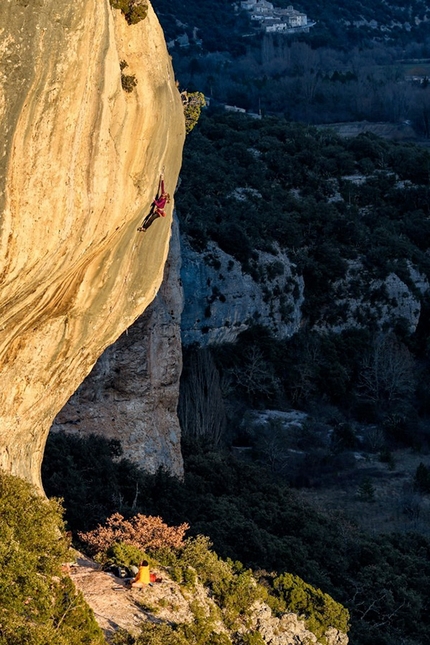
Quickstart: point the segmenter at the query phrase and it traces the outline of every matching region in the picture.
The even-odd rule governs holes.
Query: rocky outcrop
[[[52,430],[82,435],[101,434],[106,438],[119,440],[125,456],[150,473],[155,473],[161,467],[179,477],[183,477],[183,465],[180,447],[180,428],[176,412],[179,392],[179,383],[182,367],[182,354],[180,330],[180,318],[183,305],[183,296],[180,278],[180,252],[178,224],[175,220],[163,282],[155,299],[143,314],[113,345],[106,349],[91,372],[55,419]]]
[[[421,312],[421,297],[430,290],[428,280],[411,264],[407,262],[406,274],[403,281],[396,273],[392,272],[384,278],[376,279],[365,270],[360,260],[348,262],[348,268],[344,278],[335,282],[333,286],[333,298],[329,312],[324,312],[320,322],[316,325],[316,329],[329,329],[337,333],[349,328],[367,327],[371,324],[374,328],[385,329],[393,329],[399,322],[403,323],[409,333],[413,333],[418,325]]]
[[[163,167],[168,191],[172,193],[179,173],[184,135],[183,112],[163,34],[151,6],[144,21],[129,26],[121,11],[112,9],[108,0],[3,0],[0,7],[1,59],[0,96],[0,280],[0,467],[40,485],[40,468],[45,440],[53,419],[92,368],[99,355],[147,308],[160,286],[169,245],[172,203],[165,219],[157,220],[144,235],[135,231],[152,202]],[[121,81],[122,61],[134,83],[125,91]]]
[[[283,614],[279,618],[273,615],[271,609],[264,603],[259,602],[254,606],[251,621],[252,631],[256,630],[260,633],[264,643],[272,645],[317,645],[319,642],[316,636],[306,628],[305,620],[294,613],[288,612]],[[349,640],[347,635],[334,628],[329,628],[325,634],[325,641],[327,645],[347,645]]]
[[[256,323],[269,327],[274,335],[279,338],[290,337],[299,329],[304,286],[303,277],[296,275],[295,266],[281,249],[275,254],[260,251],[255,264],[258,282],[248,273],[244,272],[240,263],[211,242],[202,254],[194,251],[183,236],[182,241],[182,263],[181,276],[183,284],[185,301],[181,324],[183,342],[186,346],[195,343],[203,346],[215,343],[234,342],[240,333]]]
[[[207,616],[208,622],[215,617],[213,632],[224,635],[223,642],[231,643],[231,633],[208,589],[198,582],[192,587],[181,585],[171,579],[167,571],[162,567],[151,570],[156,574],[158,582],[140,589],[128,589],[123,580],[103,571],[93,562],[81,556],[71,568],[71,576],[76,586],[82,593],[94,612],[96,619],[109,641],[119,628],[126,630],[137,638],[142,624],[146,622],[173,625],[192,624],[195,619],[192,611],[198,606],[200,612]],[[256,602],[249,612],[243,616],[242,625],[235,635],[234,642],[240,642],[240,635],[253,634],[257,631],[265,645],[318,645],[320,642],[314,634],[306,628],[305,620],[294,613],[288,612],[278,617],[274,616],[268,605],[262,602]],[[347,645],[349,640],[347,635],[331,627],[325,632],[324,645]]]
[[[285,252],[278,250],[278,254],[259,252],[255,265],[254,277],[244,272],[240,263],[225,253],[214,243],[210,242],[202,254],[193,250],[184,235],[182,239],[182,277],[185,301],[182,319],[182,338],[185,345],[196,343],[201,346],[235,341],[239,333],[256,323],[268,327],[277,338],[288,338],[298,331],[302,321],[301,307],[306,295],[306,286]],[[393,272],[384,278],[377,279],[365,270],[360,260],[349,261],[345,277],[333,283],[330,306],[320,312],[320,318],[314,326],[314,330],[328,330],[338,333],[348,328],[371,326],[382,329],[393,328],[400,320],[412,334],[418,323],[421,311],[421,298],[429,289],[428,280],[409,263],[406,270],[407,274],[403,279]]]

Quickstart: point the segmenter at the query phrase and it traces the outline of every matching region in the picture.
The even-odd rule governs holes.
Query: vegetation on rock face
[[[279,592],[282,599],[289,610],[296,613],[300,616],[305,615],[307,627],[315,634],[320,642],[324,643],[324,635],[329,627],[334,627],[343,633],[347,633],[349,629],[349,613],[341,604],[337,603],[328,595],[306,583],[297,576],[286,573],[275,579],[273,584],[275,589]]]
[[[62,574],[60,566],[69,560],[69,546],[64,534],[63,512],[58,500],[47,501],[34,491],[30,485],[21,479],[0,472],[0,645],[21,645],[25,643],[33,645],[97,645],[105,642],[92,613],[81,594],[77,593],[70,578]]]
[[[189,134],[193,129],[199,120],[202,107],[205,107],[206,103],[204,95],[200,92],[182,92],[181,95],[184,107],[186,133]]]
[[[146,0],[110,0],[112,7],[116,9],[120,9],[126,19],[128,24],[131,25],[137,24],[137,23],[146,18],[148,10],[148,5]]]
[[[131,93],[137,84],[137,80],[135,75],[128,75],[124,73],[124,68],[128,67],[128,63],[124,60],[120,62],[121,78],[121,84],[124,91]]]

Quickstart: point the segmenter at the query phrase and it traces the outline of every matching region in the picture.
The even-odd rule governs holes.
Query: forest
[[[190,523],[189,539],[207,535],[218,556],[235,563],[236,571],[245,573],[249,567],[259,582],[271,591],[275,582],[285,574],[296,576],[324,592],[348,609],[351,619],[350,642],[356,645],[390,645],[397,643],[424,645],[430,642],[428,613],[430,540],[418,534],[391,534],[376,536],[362,531],[354,519],[340,514],[327,515],[302,502],[291,487],[262,464],[244,463],[223,450],[214,451],[202,444],[184,442],[185,480],[181,482],[163,472],[150,476],[123,458],[118,444],[97,437],[85,438],[61,435],[50,435],[43,465],[43,481],[48,495],[63,497],[68,525],[77,540],[78,531],[94,530],[116,511],[128,518],[140,513],[161,517],[169,524]],[[199,564],[202,575],[211,575],[206,554]],[[237,589],[234,603],[245,602]],[[152,643],[151,639],[126,643]],[[202,641],[190,638],[187,643],[198,643]]]

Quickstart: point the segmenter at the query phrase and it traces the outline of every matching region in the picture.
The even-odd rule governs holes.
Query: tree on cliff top
[[[206,101],[204,95],[200,92],[195,92],[189,93],[185,92],[181,92],[181,97],[183,102],[185,119],[186,133],[189,134],[198,122],[202,107],[206,107]]]
[[[111,0],[111,6],[116,9],[120,9],[127,21],[128,25],[136,24],[142,20],[146,18],[148,10],[148,5],[146,0]]]

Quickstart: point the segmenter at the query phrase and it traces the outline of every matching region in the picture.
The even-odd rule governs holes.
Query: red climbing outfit
[[[170,202],[170,195],[165,192],[164,180],[163,173],[160,177],[157,195],[151,204],[151,208],[149,214],[145,218],[141,226],[137,230],[142,232],[146,231],[153,222],[159,217],[165,217],[166,215],[164,209],[166,204]]]
[[[154,205],[156,210],[160,216],[164,217],[166,215],[164,211],[166,204],[170,202],[170,198],[169,194],[165,192],[164,181],[161,176],[160,180],[159,191],[160,197],[156,197],[151,205]]]

